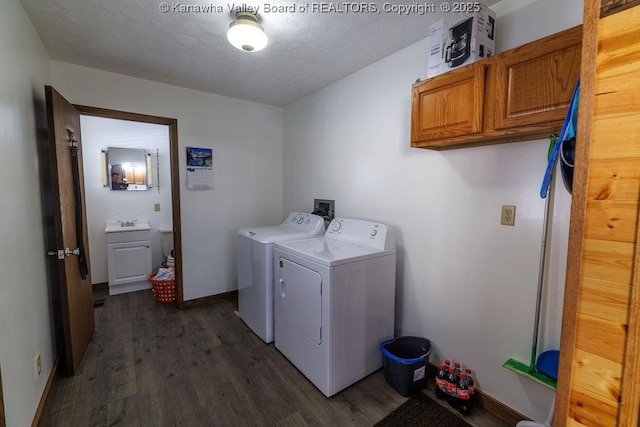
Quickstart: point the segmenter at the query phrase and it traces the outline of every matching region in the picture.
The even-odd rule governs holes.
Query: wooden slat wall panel
[[[619,90],[628,91],[638,91],[640,76],[634,75],[633,64],[627,63],[619,63],[617,60],[613,59],[601,65],[598,72],[602,74],[599,78],[596,88],[598,93],[606,93]],[[619,80],[621,76],[627,77],[623,81]]]
[[[636,252],[630,297],[627,340],[625,351],[625,356],[623,362],[623,376],[621,390],[620,408],[619,412],[618,421],[618,426],[636,426],[640,425],[640,314],[640,247]],[[640,232],[637,233],[637,241],[640,245]],[[638,221],[640,224],[640,212],[639,210]]]
[[[617,405],[620,388],[620,382],[622,370],[621,364],[600,356],[581,350],[577,350],[574,354],[574,362],[573,367],[575,375],[573,377],[573,389],[590,396],[595,399],[599,400],[602,405]],[[579,401],[575,404],[579,407]]]
[[[591,239],[630,243],[634,243],[636,238],[636,220],[633,216],[637,212],[638,206],[638,202],[623,202],[595,200],[587,202],[587,209],[591,214],[586,220],[586,224],[585,237]]]
[[[628,317],[628,304],[630,293],[630,286],[626,284],[601,280],[590,278],[584,278],[579,291],[579,300],[578,313],[588,314],[594,317],[622,324],[626,322]]]
[[[613,402],[608,405],[604,405],[601,400],[590,395],[579,391],[574,391],[572,394],[571,404],[572,408],[571,414],[573,423],[568,423],[568,425],[575,426],[608,426],[615,425],[617,414],[617,404]]]
[[[592,354],[600,356],[612,361],[622,363],[626,334],[626,318],[624,322],[614,322],[583,314],[578,314],[576,347]]]
[[[638,212],[640,208],[640,58],[640,8],[636,7],[600,20],[598,27],[598,47],[588,170],[586,207],[583,234],[583,249],[578,292],[568,417],[561,425],[608,426],[619,425],[620,405],[629,317],[630,298],[633,290],[634,267],[638,242]]]
[[[607,145],[592,147],[592,155],[598,155],[602,150],[602,157],[599,156],[595,158],[625,158],[628,156],[637,156],[640,150],[636,144],[629,144],[630,141],[636,141],[640,131],[637,127],[633,125],[634,117],[629,115],[629,111],[640,111],[640,91],[625,91],[623,99],[618,91],[617,96],[612,93],[597,95],[594,101],[594,107],[602,112],[594,121],[598,124],[593,130],[597,132],[592,136],[600,138],[609,142]],[[623,79],[623,75],[618,78]]]
[[[583,259],[582,276],[591,278],[611,281],[629,284],[631,279],[631,268],[633,260],[634,249],[634,245],[630,243],[625,243],[602,240],[585,239],[584,246]],[[588,209],[586,214],[589,215]]]
[[[640,185],[640,170],[633,164],[620,164],[618,159],[599,159],[593,160],[590,164],[590,185],[587,196],[588,200],[598,199],[599,200],[620,201],[626,201],[633,200],[633,195],[639,191]]]

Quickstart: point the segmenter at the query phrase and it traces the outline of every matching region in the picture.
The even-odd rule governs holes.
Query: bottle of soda
[[[447,379],[447,371],[445,367],[445,363],[440,363],[439,368],[436,375],[436,382],[435,391],[437,398],[441,399],[445,399],[447,396],[447,385],[446,387]]]
[[[457,404],[458,409],[461,413],[465,415],[469,415],[473,408],[473,400],[474,386],[473,380],[470,375],[471,371],[467,368],[466,372],[460,372],[459,377],[457,391],[457,395],[458,399]]]
[[[453,362],[455,380],[456,382],[456,386],[457,388],[458,377],[459,379],[459,374],[462,370],[461,371],[461,366],[459,362],[455,362],[454,364]],[[454,405],[457,401],[457,393],[455,397],[453,404],[454,402]]]
[[[457,400],[457,395],[458,379],[455,373],[455,368],[450,366],[447,375],[447,380],[446,384],[447,390],[447,399],[452,406],[456,406]]]
[[[470,395],[473,396],[475,392],[475,388],[474,381],[472,377],[472,373],[471,369],[467,369],[465,370],[466,374],[466,379],[468,384]]]

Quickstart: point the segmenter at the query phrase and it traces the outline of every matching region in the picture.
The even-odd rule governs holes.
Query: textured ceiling
[[[418,10],[403,14],[384,11],[392,5],[410,5],[421,7],[428,3],[412,1],[338,2],[315,2],[280,0],[246,1],[239,3],[216,1],[188,0],[184,3],[158,0],[20,0],[52,59],[189,88],[273,105],[284,106],[336,81],[384,57],[426,37],[428,25],[440,15],[428,10],[421,15]],[[269,38],[269,44],[262,52],[246,53],[232,47],[226,40],[226,31],[235,14],[235,7],[258,7],[258,16]],[[267,7],[287,8],[277,13]],[[436,1],[433,6],[438,11],[440,2]],[[364,11],[375,7],[378,12]],[[198,6],[205,10],[193,10]]]

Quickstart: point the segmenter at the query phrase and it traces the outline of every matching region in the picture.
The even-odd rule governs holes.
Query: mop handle
[[[531,363],[528,370],[533,371],[535,368],[535,361],[537,354],[538,331],[539,329],[542,293],[544,281],[545,265],[546,256],[548,227],[551,205],[551,201],[549,200],[553,194],[553,186],[549,195],[550,196],[545,198],[545,206],[543,224],[543,231],[542,236],[539,269],[538,284],[536,300],[535,318],[532,345]]]

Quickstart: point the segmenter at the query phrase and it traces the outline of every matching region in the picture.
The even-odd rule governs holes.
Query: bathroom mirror
[[[133,191],[146,190],[151,187],[151,157],[144,149],[136,149],[113,147],[109,147],[107,151],[103,153],[103,159],[105,174],[103,177],[105,187],[109,187],[113,190],[120,190]]]

